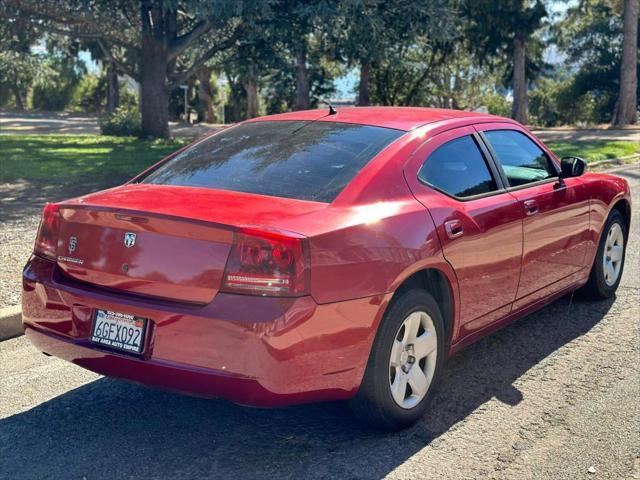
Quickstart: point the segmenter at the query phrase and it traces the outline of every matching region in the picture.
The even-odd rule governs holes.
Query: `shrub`
[[[128,109],[123,107],[119,107],[114,114],[108,114],[102,117],[99,122],[100,128],[103,135],[124,136],[139,136],[141,132],[141,118],[137,109],[133,108]]]
[[[106,89],[105,82],[98,76],[89,74],[82,77],[74,93],[71,104],[75,109],[86,112],[100,112],[103,108],[106,96]]]
[[[486,105],[490,114],[508,117],[511,115],[511,103],[505,96],[498,93],[490,93],[492,94],[487,94],[483,100],[483,104]]]

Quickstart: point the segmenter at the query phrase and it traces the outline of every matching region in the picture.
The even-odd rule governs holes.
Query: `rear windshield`
[[[331,202],[363,167],[378,153],[405,132],[392,129],[352,124],[329,122],[277,121],[242,124],[224,131],[184,151],[143,178],[142,183],[211,188],[323,202]]]

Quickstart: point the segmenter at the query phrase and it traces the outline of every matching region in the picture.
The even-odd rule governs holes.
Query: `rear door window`
[[[557,173],[549,158],[544,151],[525,135],[517,131],[511,130],[495,130],[483,132],[491,145],[502,167],[510,185],[513,187],[557,177]]]
[[[186,150],[140,179],[141,183],[211,188],[282,197],[325,202],[331,202],[364,166],[377,154],[405,132],[387,128],[332,122],[285,121],[261,121],[230,128]]]
[[[443,192],[455,197],[462,198],[489,193],[497,190],[496,182],[492,176],[483,155],[472,137],[467,135],[445,143],[431,153],[420,170],[418,176],[420,180]]]

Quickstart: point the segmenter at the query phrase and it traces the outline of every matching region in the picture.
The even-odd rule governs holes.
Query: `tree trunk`
[[[110,62],[107,68],[107,102],[106,109],[108,113],[115,113],[115,112],[119,105],[119,88],[118,75],[114,65]]]
[[[309,87],[309,78],[307,64],[307,49],[306,45],[303,41],[296,55],[296,92],[294,110],[304,110],[310,108]]]
[[[357,106],[370,106],[370,62],[366,60],[361,62],[360,69],[360,77],[358,89],[358,95]]]
[[[247,109],[246,114],[247,118],[253,118],[259,116],[259,104],[258,87],[257,76],[255,71],[255,67],[252,63],[248,68],[248,72],[243,81],[243,86],[245,90],[247,99]]]
[[[512,118],[523,124],[527,123],[528,104],[527,93],[527,85],[525,69],[526,60],[525,53],[525,40],[517,35],[513,41],[513,76],[512,83],[513,95]]]
[[[165,86],[167,66],[167,58],[163,51],[157,51],[157,49],[145,49],[143,45],[141,62],[140,63],[141,78],[140,89],[140,109],[142,124],[141,136],[146,137],[169,137],[169,127],[168,96]]]
[[[198,84],[197,93],[200,106],[199,110],[202,112],[202,120],[207,123],[216,123],[216,118],[213,106],[213,91],[211,85],[211,80],[212,68],[208,67],[205,67],[197,71]]]
[[[638,107],[637,96],[637,49],[638,27],[638,14],[639,4],[638,0],[625,0],[624,5],[623,45],[620,75],[620,86],[618,99],[614,111],[612,124],[618,127],[637,123],[637,111]]]
[[[167,81],[169,66],[169,59],[166,47],[175,36],[175,11],[163,10],[162,5],[147,1],[142,1],[141,6],[142,25],[141,38],[140,77],[140,110],[142,123],[141,130],[141,137],[169,137],[169,113],[168,109],[169,97],[167,89]]]
[[[24,111],[25,109],[25,105],[22,97],[22,93],[19,86],[15,85],[13,88],[14,92],[16,109],[19,111]]]

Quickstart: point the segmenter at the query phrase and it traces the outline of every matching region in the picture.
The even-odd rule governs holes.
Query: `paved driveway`
[[[22,113],[6,112],[0,112],[0,134],[20,134],[24,135],[35,134],[39,135],[50,134],[99,134],[98,117],[93,114],[71,113],[46,113],[26,112]],[[175,122],[170,122],[171,134],[176,137],[196,138],[220,127],[220,125],[204,124],[191,125]]]
[[[639,215],[636,207],[625,274],[616,300],[595,302],[566,297],[471,347],[452,359],[430,413],[416,427],[394,434],[374,433],[356,423],[342,404],[330,403],[275,410],[247,409],[221,401],[202,400],[154,390],[98,376],[58,359],[42,356],[22,337],[0,343],[0,477],[13,479],[188,478],[388,478],[603,479],[640,478],[640,250]],[[637,167],[620,173],[632,182],[635,206],[640,205],[640,172]]]

